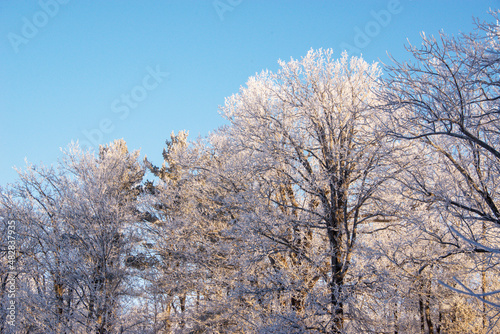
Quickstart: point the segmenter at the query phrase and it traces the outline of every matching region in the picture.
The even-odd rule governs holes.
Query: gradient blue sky
[[[0,0],[0,184],[14,181],[17,175],[12,166],[25,167],[25,162],[51,164],[61,155],[60,150],[73,140],[86,140],[85,131],[102,144],[123,137],[131,150],[138,149],[155,163],[162,163],[161,153],[165,142],[172,131],[189,130],[191,138],[203,136],[224,123],[218,112],[218,106],[224,104],[224,98],[236,93],[249,77],[264,69],[277,70],[277,59],[301,58],[312,48],[333,48],[337,55],[348,45],[359,48],[352,51],[355,56],[361,52],[365,60],[388,62],[387,51],[399,59],[409,59],[403,47],[407,42],[420,43],[419,33],[436,34],[442,29],[449,34],[472,31],[474,16],[489,20],[488,9],[498,9],[500,1],[440,1],[396,0],[372,1],[274,1],[268,0],[138,1],[95,1],[59,0],[26,1],[16,0]],[[382,15],[382,25],[373,15],[383,10],[392,10],[391,18]],[[156,81],[149,73],[156,70],[169,73],[168,78],[158,77]],[[367,28],[370,33],[369,40],[354,39]],[[126,102],[127,95],[137,99]]]

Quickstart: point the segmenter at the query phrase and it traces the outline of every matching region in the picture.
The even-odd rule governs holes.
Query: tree
[[[389,78],[384,82],[387,88],[381,97],[386,103],[391,116],[391,132],[397,138],[421,143],[426,149],[425,158],[433,158],[431,173],[421,171],[430,164],[421,164],[419,169],[413,170],[406,184],[412,193],[409,199],[416,203],[427,203],[430,209],[436,211],[443,233],[434,233],[435,240],[447,247],[446,254],[470,254],[476,262],[470,270],[479,275],[479,284],[481,292],[473,293],[458,281],[460,288],[447,286],[481,298],[486,311],[486,304],[498,309],[498,303],[492,300],[497,291],[487,292],[486,276],[496,271],[500,223],[499,190],[498,184],[500,161],[499,79],[499,54],[498,27],[492,24],[478,23],[478,32],[453,38],[440,33],[439,39],[423,35],[422,46],[410,46],[408,50],[417,62],[396,63],[388,68]],[[483,326],[488,326],[484,317]]]
[[[152,293],[161,293],[166,302],[159,317],[163,322],[157,329],[190,331],[198,333],[208,331],[241,332],[241,325],[234,318],[236,304],[230,296],[235,275],[235,270],[240,264],[234,236],[227,234],[231,228],[230,222],[234,217],[231,209],[224,204],[223,198],[229,197],[228,193],[236,191],[234,187],[235,177],[228,183],[227,176],[220,173],[225,169],[220,165],[227,161],[227,150],[222,149],[215,141],[216,135],[204,140],[200,139],[192,142],[187,141],[187,132],[182,131],[177,134],[172,134],[163,153],[163,163],[161,167],[155,166],[145,158],[146,166],[157,178],[154,182],[148,181],[145,188],[149,194],[147,213],[151,216],[147,229],[153,243],[152,250],[158,260],[152,270],[155,274],[150,286]]]
[[[279,275],[289,275],[292,292],[289,302],[293,314],[304,320],[305,307],[314,320],[303,322],[304,329],[338,333],[343,332],[345,317],[345,306],[348,299],[347,277],[354,257],[359,234],[370,229],[370,223],[389,214],[384,208],[384,197],[381,192],[384,185],[399,169],[390,164],[396,148],[378,128],[382,120],[378,112],[370,107],[376,99],[373,93],[377,88],[377,79],[380,73],[377,65],[369,65],[360,58],[349,58],[344,53],[339,60],[332,59],[332,50],[309,51],[302,60],[280,61],[281,69],[275,74],[267,71],[249,79],[246,87],[240,89],[240,93],[227,99],[222,111],[231,124],[227,129],[227,134],[231,139],[234,154],[246,154],[248,162],[240,167],[251,171],[256,181],[248,187],[244,206],[247,213],[241,225],[249,232],[259,235],[261,245],[269,245],[266,259]],[[314,288],[322,292],[311,300],[308,296]],[[251,209],[247,203],[258,206]]]
[[[121,140],[101,148],[97,158],[91,154],[82,152],[76,147],[70,147],[57,169],[32,166],[28,166],[27,171],[19,173],[20,181],[12,187],[2,192],[0,199],[1,213],[19,225],[20,235],[25,242],[19,250],[23,255],[18,279],[22,284],[23,290],[19,292],[23,311],[21,320],[27,331],[39,333],[105,333],[116,332],[120,329],[119,316],[128,309],[124,295],[128,272],[124,264],[124,257],[134,245],[134,234],[131,226],[136,220],[134,203],[139,193],[138,188],[145,172],[137,161],[139,152],[128,153],[125,141]]]

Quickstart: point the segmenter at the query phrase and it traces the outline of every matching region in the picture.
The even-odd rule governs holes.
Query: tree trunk
[[[426,322],[428,329],[429,333],[434,333],[434,328],[431,316],[430,309],[430,304],[428,296],[427,297],[425,301],[425,314]]]
[[[427,283],[427,288],[425,294],[425,301],[424,305],[425,309],[425,316],[428,329],[429,333],[434,333],[434,326],[432,320],[430,308],[431,285],[431,280],[429,279]]]
[[[422,291],[422,289],[419,289],[418,294],[419,292],[419,310],[421,334],[425,334],[425,324],[424,305]],[[422,287],[422,284],[420,284],[420,287]]]
[[[398,306],[397,301],[394,305],[394,311],[393,313],[394,317],[394,321],[393,325],[394,329],[394,334],[398,334]]]
[[[344,280],[340,247],[338,227],[335,229],[330,226],[329,230],[330,246],[332,254],[331,257],[331,275],[332,275],[330,287],[332,310],[332,318],[333,326],[332,333],[342,333],[344,322],[344,315],[342,291]]]

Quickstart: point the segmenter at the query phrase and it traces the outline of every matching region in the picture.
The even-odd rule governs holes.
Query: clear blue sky
[[[172,131],[189,130],[191,138],[207,134],[225,122],[218,114],[218,107],[254,74],[264,69],[277,70],[277,59],[301,58],[312,48],[332,48],[339,56],[342,48],[348,47],[355,56],[361,52],[366,61],[388,61],[387,52],[400,59],[407,59],[404,49],[405,42],[419,43],[421,31],[435,35],[442,29],[450,35],[473,30],[472,16],[490,20],[487,10],[499,8],[500,1],[441,1],[397,0],[371,1],[276,1],[272,0],[128,1],[106,1],[46,0],[37,1],[1,0],[0,9],[0,184],[14,181],[17,175],[11,166],[25,167],[25,158],[32,163],[53,164],[60,155],[60,149],[73,140],[106,143],[118,138],[125,138],[130,150],[139,149],[156,163],[160,163],[164,142]],[[368,31],[366,38],[360,37],[359,31]]]

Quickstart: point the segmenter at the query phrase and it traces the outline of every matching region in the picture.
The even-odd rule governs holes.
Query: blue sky
[[[85,141],[84,145],[103,144],[123,137],[131,150],[141,149],[141,156],[147,155],[154,163],[161,163],[161,154],[165,141],[172,131],[189,130],[191,138],[205,135],[225,122],[218,112],[218,106],[224,104],[224,98],[236,93],[249,77],[265,69],[278,70],[277,60],[303,57],[310,48],[333,48],[339,57],[343,48],[349,48],[353,55],[363,54],[364,60],[388,62],[387,51],[398,59],[409,59],[403,47],[407,42],[420,43],[419,33],[436,34],[442,29],[449,34],[472,31],[474,16],[489,20],[488,9],[499,9],[500,1],[429,1],[420,0],[342,1],[201,0],[197,1],[104,1],[44,0],[38,1],[0,0],[0,185],[14,181],[17,175],[12,166],[25,167],[25,162],[51,164],[61,155],[60,148],[65,147],[73,140]]]

